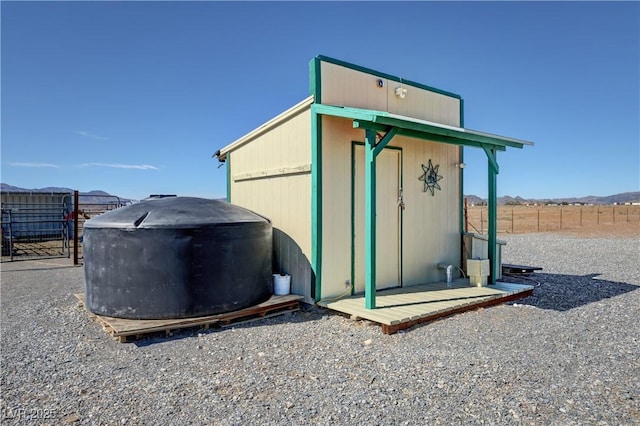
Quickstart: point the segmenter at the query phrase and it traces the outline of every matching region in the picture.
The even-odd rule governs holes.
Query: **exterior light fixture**
[[[408,90],[402,87],[397,87],[395,90],[395,92],[396,96],[402,99],[404,99],[406,95],[407,91]]]

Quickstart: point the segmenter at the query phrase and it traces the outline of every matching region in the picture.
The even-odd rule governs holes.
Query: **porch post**
[[[366,309],[375,309],[376,305],[375,301],[376,293],[376,219],[376,164],[375,159],[376,131],[367,129],[365,135],[365,223],[365,305]]]
[[[488,158],[488,254],[490,265],[490,273],[488,280],[488,284],[495,284],[496,277],[498,276],[498,265],[496,263],[497,258],[496,254],[497,234],[497,176],[499,169],[497,162],[497,151],[493,148],[484,148]]]

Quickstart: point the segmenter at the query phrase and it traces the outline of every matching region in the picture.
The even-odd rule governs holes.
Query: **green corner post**
[[[311,213],[311,262],[314,280],[312,290],[316,304],[321,300],[322,292],[322,188],[322,117],[312,106],[311,111],[311,160],[312,164],[311,171]],[[314,57],[309,64],[309,93],[314,96],[314,106],[321,102],[321,85],[320,70],[321,66],[319,57]]]
[[[499,167],[497,161],[497,152],[495,148],[490,148],[483,146],[488,158],[488,254],[490,266],[490,273],[488,281],[491,284],[495,284],[498,273],[498,266],[496,263],[497,257],[496,253],[497,235],[497,175],[499,172]]]
[[[464,224],[465,226],[464,215],[465,217],[464,201],[465,197],[464,192],[464,168],[461,166],[464,162],[464,146],[460,144],[459,149],[459,166],[460,164],[459,173],[459,177],[460,183],[459,187],[460,192],[460,196],[459,200],[460,204],[460,219],[459,217],[461,234],[464,234],[465,230]],[[464,100],[460,97],[459,110],[459,127],[464,129]],[[461,259],[461,266],[462,264],[462,257]]]
[[[231,152],[226,153],[226,164],[227,194],[227,202],[231,204]]]
[[[367,129],[365,135],[365,305],[366,309],[375,309],[376,305],[376,263],[376,171],[375,151],[376,145],[376,131]]]

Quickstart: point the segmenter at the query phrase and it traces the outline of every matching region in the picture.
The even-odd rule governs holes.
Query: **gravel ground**
[[[537,281],[534,296],[510,304],[468,312],[387,336],[375,325],[350,319],[316,308],[220,330],[186,330],[169,337],[153,337],[121,344],[110,337],[80,309],[72,293],[83,292],[83,271],[65,260],[55,260],[3,263],[1,286],[1,394],[2,424],[172,425],[335,424],[397,425],[504,424],[559,425],[640,425],[640,299],[640,239],[578,238],[546,234],[507,236],[503,254],[504,262],[540,266],[545,269],[531,277]]]

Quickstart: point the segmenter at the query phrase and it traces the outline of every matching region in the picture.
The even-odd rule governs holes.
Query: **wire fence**
[[[543,232],[582,228],[592,229],[605,225],[629,223],[640,224],[640,205],[615,205],[611,206],[498,206],[497,211],[497,233],[520,233]],[[484,234],[487,230],[488,224],[488,211],[486,206],[468,206],[466,214],[467,231]]]

